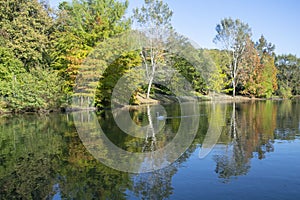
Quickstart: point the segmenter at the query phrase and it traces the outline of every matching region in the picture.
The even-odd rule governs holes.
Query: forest
[[[169,89],[153,83],[153,78],[157,69],[163,70],[165,65],[169,64],[183,75],[186,80],[191,83],[195,95],[200,97],[209,95],[214,92],[233,96],[240,95],[253,98],[291,98],[300,94],[300,58],[293,54],[275,55],[275,45],[267,40],[263,34],[255,42],[252,38],[252,31],[249,25],[239,19],[225,18],[215,27],[216,35],[212,40],[221,48],[215,49],[197,49],[195,56],[203,68],[210,69],[209,79],[185,59],[177,55],[168,55],[167,51],[158,45],[149,49],[139,49],[128,52],[123,52],[100,73],[102,77],[93,77],[92,85],[87,85],[77,90],[76,79],[85,67],[86,59],[97,50],[99,54],[97,64],[102,65],[101,59],[110,53],[111,46],[106,46],[108,40],[120,34],[142,28],[149,27],[149,21],[156,28],[167,28],[176,36],[175,40],[179,40],[186,45],[188,39],[177,36],[176,30],[171,24],[173,12],[162,0],[145,0],[143,7],[134,9],[132,17],[127,16],[129,2],[113,0],[74,0],[60,3],[58,8],[51,8],[46,1],[30,0],[0,0],[0,113],[13,112],[28,112],[60,110],[71,106],[73,96],[89,100],[89,106],[95,106],[99,109],[109,107],[113,89],[120,77],[130,74],[138,66],[143,66],[147,68],[146,84],[137,86],[130,100],[131,104],[140,104],[138,96],[142,96],[146,99],[156,98],[158,94],[168,96],[173,94]],[[162,40],[155,43],[169,41]]]

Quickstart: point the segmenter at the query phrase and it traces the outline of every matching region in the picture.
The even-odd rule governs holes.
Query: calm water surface
[[[87,150],[87,141],[82,141],[76,130],[74,123],[75,117],[87,121],[91,119],[89,113],[65,114],[6,116],[0,117],[0,199],[172,199],[300,199],[300,101],[265,101],[241,103],[200,103],[200,113],[196,121],[191,118],[191,126],[198,125],[198,132],[192,143],[185,153],[175,162],[167,167],[150,173],[134,174],[117,171],[102,164]],[[154,124],[160,130],[154,135],[150,135],[146,140],[134,137],[123,133],[115,123],[112,116],[118,116],[122,118],[125,112],[121,110],[117,113],[105,112],[97,115],[97,119],[106,135],[115,144],[126,151],[139,152],[150,151],[164,147],[174,138],[182,120],[179,105],[165,105],[167,119],[163,123],[157,120]],[[131,118],[139,125],[145,125],[149,124],[148,114],[149,108],[153,114],[158,110],[158,106],[143,107],[130,111]],[[203,158],[199,158],[199,153],[202,149],[206,133],[220,132],[217,143],[209,154]],[[138,165],[136,161],[132,160],[127,165]],[[130,126],[127,131],[135,131]],[[216,128],[215,120],[220,122]],[[96,147],[101,149],[101,144]]]

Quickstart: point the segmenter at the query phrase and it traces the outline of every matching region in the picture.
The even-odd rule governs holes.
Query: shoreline
[[[275,97],[267,98],[263,98],[249,97],[238,95],[234,97],[224,94],[212,94],[214,95],[209,95],[190,97],[180,97],[182,102],[187,102],[191,100],[196,100],[200,103],[207,103],[211,102],[224,103],[243,102],[264,101],[270,100],[271,101],[278,101],[291,100],[300,98],[300,95],[297,95],[290,98]],[[4,111],[0,110],[0,116],[11,115],[37,114],[62,113],[68,113],[86,111],[97,111],[99,110],[95,107],[82,108],[78,107],[63,107],[65,108],[52,109],[46,110],[48,109],[42,109],[35,111],[25,112],[27,111],[20,111],[16,112],[10,111]],[[154,98],[146,99],[140,94],[138,98],[139,103],[125,106],[120,106],[120,109],[124,108],[135,109],[140,106],[155,105],[165,105],[174,103],[178,103],[178,98],[174,96],[165,95],[157,94]],[[106,110],[106,109],[102,109],[98,111]],[[108,110],[112,108],[107,108]]]

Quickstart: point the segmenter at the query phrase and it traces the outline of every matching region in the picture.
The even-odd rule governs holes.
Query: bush
[[[6,108],[10,110],[15,112],[24,111],[35,111],[47,109],[52,109],[59,108],[61,101],[63,95],[61,87],[62,83],[59,77],[56,72],[40,69],[35,69],[30,72],[26,72],[15,75],[12,74],[10,80],[0,80],[0,95],[4,100],[6,104]]]
[[[279,89],[278,92],[279,95],[284,98],[291,98],[292,96],[292,91],[290,87],[286,87],[282,85]]]

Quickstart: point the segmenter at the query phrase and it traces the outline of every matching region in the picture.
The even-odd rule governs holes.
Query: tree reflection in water
[[[277,105],[270,101],[265,102],[239,103],[233,103],[232,108],[231,115],[229,119],[229,126],[225,128],[224,133],[227,137],[227,141],[220,141],[226,143],[227,147],[224,153],[220,155],[215,155],[214,158],[217,164],[215,170],[224,181],[228,181],[232,177],[234,177],[247,174],[250,168],[250,160],[255,156],[259,159],[265,158],[265,153],[274,151],[273,143],[274,141],[274,132],[276,128]]]
[[[200,111],[203,115],[198,119],[199,130],[193,143],[181,157],[168,167],[150,173],[134,174],[116,171],[105,166],[93,157],[86,149],[75,130],[72,115],[66,114],[52,114],[45,116],[32,115],[0,117],[0,199],[51,199],[55,196],[65,199],[128,199],[128,192],[139,199],[161,199],[170,198],[175,189],[172,180],[175,174],[182,169],[182,165],[190,165],[188,159],[198,151],[205,137],[210,119],[217,118],[218,105],[214,109],[212,104],[201,104]],[[252,158],[263,159],[268,156],[268,152],[274,151],[273,142],[280,139],[287,140],[293,140],[299,135],[300,107],[300,101],[261,101],[242,103],[226,104],[224,126],[221,127],[221,134],[217,145],[225,146],[225,151],[219,151],[212,156],[216,164],[215,171],[223,182],[227,182],[238,176],[247,174],[250,169]],[[168,119],[162,129],[162,121],[156,121],[154,116],[157,111],[151,106],[131,111],[131,117],[138,124],[149,124],[148,118],[152,119],[152,130],[150,126],[147,138],[136,138],[122,133],[115,124],[112,117],[112,113],[108,111],[98,116],[101,126],[108,131],[108,137],[117,145],[125,150],[135,152],[150,151],[161,148],[170,142],[178,129],[181,119],[179,118]],[[169,116],[180,116],[179,106],[173,105],[166,108]],[[132,160],[127,164],[131,165],[136,164],[136,160]],[[165,155],[161,155],[162,161]],[[122,111],[118,115],[122,116]]]

